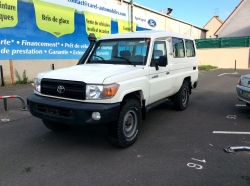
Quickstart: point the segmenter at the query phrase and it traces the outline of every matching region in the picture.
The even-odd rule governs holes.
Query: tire
[[[110,140],[112,144],[119,147],[126,148],[130,146],[135,143],[138,137],[139,133],[140,126],[142,121],[142,117],[140,104],[138,100],[133,99],[129,99],[124,102],[124,103],[120,111],[117,122],[112,124],[108,127],[109,137]]]
[[[186,109],[188,105],[189,99],[189,83],[186,81],[184,81],[179,91],[174,95],[173,100],[175,109],[182,111]]]
[[[69,125],[58,123],[46,120],[42,120],[45,126],[49,129],[53,131],[63,131],[69,128]]]

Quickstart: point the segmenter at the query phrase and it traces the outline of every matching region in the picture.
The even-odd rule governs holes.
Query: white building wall
[[[161,30],[165,30],[175,32],[182,34],[189,35],[195,38],[196,39],[202,39],[206,38],[206,29],[201,28],[181,20],[176,19],[167,15],[149,9],[145,7],[138,5],[135,4],[133,10],[134,17],[133,22],[138,24],[139,26],[144,27],[148,29]],[[149,20],[152,19],[156,21],[156,26],[151,28],[148,24],[148,20]]]

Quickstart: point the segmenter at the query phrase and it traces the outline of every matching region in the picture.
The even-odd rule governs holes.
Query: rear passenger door
[[[155,40],[153,49],[151,52],[150,77],[149,75],[150,81],[150,97],[148,105],[149,104],[154,103],[154,102],[162,99],[168,96],[171,89],[171,81],[169,73],[169,69],[170,70],[168,65],[164,66],[159,66],[159,67],[158,71],[155,66],[155,63],[158,63],[159,57],[162,56],[167,56],[167,53],[166,40]]]
[[[172,82],[173,93],[177,92],[180,88],[182,84],[184,79],[187,77],[193,77],[193,74],[197,74],[197,64],[195,50],[195,46],[193,40],[180,38],[174,37],[172,37],[172,51],[171,62],[172,60],[173,64],[171,67],[170,72],[173,77],[175,77]]]

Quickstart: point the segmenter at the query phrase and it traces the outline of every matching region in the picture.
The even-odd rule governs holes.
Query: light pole
[[[134,4],[133,6],[133,0],[131,0],[130,4],[131,2],[131,30],[133,33],[133,8]]]

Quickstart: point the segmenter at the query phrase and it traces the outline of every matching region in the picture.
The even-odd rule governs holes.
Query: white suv
[[[35,87],[34,94],[30,94],[27,99],[28,107],[32,115],[42,119],[45,126],[52,130],[57,131],[65,129],[72,125],[84,125],[107,124],[109,137],[112,143],[120,147],[126,148],[134,143],[138,137],[142,120],[146,118],[146,113],[151,109],[168,100],[172,101],[176,109],[184,111],[187,107],[191,90],[197,86],[198,76],[198,71],[195,42],[191,37],[171,32],[159,31],[141,31],[133,33],[115,34],[106,36],[97,41],[93,33],[88,36],[90,43],[89,47],[79,61],[77,66],[51,71],[40,73],[35,80]]]

